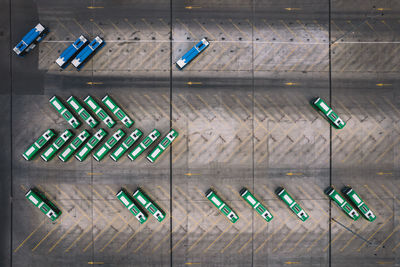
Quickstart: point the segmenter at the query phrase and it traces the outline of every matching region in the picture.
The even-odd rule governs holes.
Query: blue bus
[[[78,69],[79,69],[85,64],[83,64],[89,57],[93,55],[95,51],[101,47],[104,43],[104,41],[98,36],[96,36],[94,40],[88,45],[80,51],[76,57],[72,60],[72,64]]]
[[[181,70],[199,54],[206,48],[209,46],[209,42],[204,38],[192,48],[176,62],[176,64]]]
[[[36,46],[36,44],[40,42],[47,33],[48,29],[41,24],[39,23],[25,35],[22,39],[13,49],[13,50],[16,54],[20,56],[24,56],[26,54]]]
[[[66,67],[71,59],[86,45],[88,41],[87,40],[84,36],[81,35],[78,39],[64,50],[55,62],[62,68]]]

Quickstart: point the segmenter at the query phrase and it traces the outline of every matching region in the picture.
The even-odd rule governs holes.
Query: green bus
[[[163,210],[159,208],[157,204],[153,201],[139,188],[133,193],[133,195],[134,199],[139,203],[148,211],[160,222],[164,220],[166,214]]]
[[[325,117],[329,119],[329,121],[334,127],[338,129],[342,129],[346,124],[322,99],[318,97],[313,102],[312,100],[312,104],[317,110],[322,112]]]
[[[102,139],[107,135],[107,132],[102,129],[99,129],[99,131],[95,133],[95,135],[91,137],[87,143],[83,146],[75,156],[79,161],[81,161],[85,160],[91,151],[95,148],[97,144],[99,144]]]
[[[110,128],[112,128],[115,124],[115,122],[94,99],[89,94],[84,100],[84,101],[93,112]]]
[[[70,130],[66,129],[53,143],[53,144],[44,151],[44,153],[42,153],[41,157],[44,161],[48,161],[52,159],[59,149],[71,138],[72,138],[73,134]]]
[[[90,134],[87,130],[83,130],[66,148],[62,151],[58,157],[59,157],[61,161],[65,162],[69,160],[69,159],[78,148],[89,138]]]
[[[67,101],[71,107],[75,110],[86,123],[92,128],[96,127],[99,122],[93,118],[85,108],[81,105],[77,99],[72,96],[70,96],[67,100]]]
[[[50,129],[48,129],[26,150],[22,155],[24,158],[24,159],[28,161],[32,159],[40,149],[42,149],[49,141],[51,139],[55,136],[55,133]]]
[[[157,146],[148,154],[147,159],[151,162],[153,163],[171,144],[179,134],[178,133],[178,132],[173,129],[171,129],[171,130]]]
[[[134,123],[134,122],[118,105],[111,99],[109,95],[106,95],[102,100],[102,101],[106,107],[108,107],[111,112],[128,128],[130,128]]]
[[[99,148],[93,155],[93,156],[97,161],[101,161],[104,157],[119,141],[125,134],[122,130],[123,129],[119,129]]]
[[[75,128],[79,127],[80,123],[72,114],[56,96],[53,96],[49,101],[52,105],[57,111],[73,128]]]
[[[129,159],[130,159],[133,161],[143,153],[160,135],[160,132],[156,129],[154,129],[144,140],[131,151],[128,155]]]
[[[213,203],[215,207],[217,207],[220,212],[224,215],[233,223],[235,223],[239,218],[237,214],[217,195],[212,189],[208,189],[206,193],[206,197]]]
[[[349,199],[361,212],[366,219],[372,222],[373,221],[377,218],[376,217],[374,213],[372,211],[365,203],[361,197],[350,187],[344,187],[342,190],[342,191]]]
[[[256,197],[246,188],[242,188],[239,193],[248,204],[253,207],[262,218],[268,222],[272,220],[273,218],[273,216],[264,205],[260,203]]]
[[[36,189],[30,189],[25,195],[28,200],[39,209],[43,213],[53,221],[54,221],[61,215],[61,211],[49,200],[42,194]]]
[[[142,133],[139,129],[135,129],[117,148],[114,152],[112,152],[110,156],[114,161],[118,161],[121,156],[139,139],[142,135]]]
[[[360,215],[357,212],[336,190],[333,187],[329,186],[325,191],[326,194],[343,210],[349,217],[355,221],[359,218]]]
[[[116,196],[127,209],[135,216],[138,221],[142,224],[147,221],[147,215],[140,209],[138,205],[136,205],[129,195],[126,193],[124,189],[121,189],[117,194]]]
[[[286,204],[296,215],[299,218],[303,221],[305,221],[307,220],[309,216],[308,215],[302,208],[291,196],[283,187],[279,187],[276,191],[277,194]]]

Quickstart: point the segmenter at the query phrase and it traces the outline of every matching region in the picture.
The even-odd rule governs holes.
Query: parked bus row
[[[65,49],[61,54],[55,61],[61,68],[65,68],[70,63],[79,70],[83,67],[86,62],[105,44],[104,40],[97,36],[90,42],[81,34],[78,39]],[[39,23],[25,35],[22,39],[13,49],[16,54],[20,56],[24,56],[32,50],[44,37],[49,31],[48,28]]]
[[[120,201],[136,218],[140,223],[144,223],[148,218],[146,211],[153,215],[160,223],[165,217],[165,213],[156,202],[151,199],[143,190],[139,188],[130,196],[128,192],[123,188],[115,195]],[[343,188],[342,191],[349,201],[348,203],[344,197],[339,194],[334,188],[330,186],[324,191],[352,220],[357,220],[360,216],[356,209],[358,209],[365,218],[370,221],[374,221],[376,217],[370,208],[366,204],[360,196],[354,189],[348,186]],[[51,219],[54,220],[62,213],[56,207],[39,192],[35,189],[31,189],[26,195],[29,200]],[[214,190],[210,189],[206,191],[205,196],[230,222],[234,223],[239,220],[238,214]],[[270,222],[274,217],[267,207],[259,201],[260,200],[245,187],[238,191],[243,200],[249,204],[251,208],[255,210],[266,222]],[[274,191],[277,195],[300,220],[305,221],[310,217],[307,213],[283,187],[279,187]],[[48,203],[43,210],[41,203]]]
[[[118,129],[105,143],[95,150],[96,146],[108,135],[105,130],[100,128],[90,139],[90,134],[87,130],[83,130],[80,134],[73,139],[74,133],[67,129],[41,154],[41,158],[45,161],[49,161],[61,150],[58,156],[61,161],[66,162],[75,154],[75,158],[80,161],[84,161],[94,149],[93,158],[99,162],[113,149],[126,134],[122,129]],[[31,160],[50,140],[57,135],[51,129],[47,129],[22,155],[25,160]],[[177,130],[171,129],[169,133],[148,153],[147,158],[150,162],[154,162],[168,148],[178,135]],[[117,162],[123,154],[127,152],[133,145],[143,134],[141,130],[136,129],[109,155],[113,160]],[[158,139],[161,135],[157,129],[155,129],[128,153],[128,157],[132,162],[138,157]],[[73,141],[63,148],[69,140]]]
[[[112,117],[107,114],[107,113],[98,103],[93,97],[89,95],[83,100],[89,110],[95,114],[100,120],[104,122],[108,128],[112,128],[116,123]],[[72,96],[67,99],[67,102],[72,109],[80,116],[82,120],[92,128],[96,127],[99,123],[99,121],[91,115],[89,111],[83,106],[77,98]],[[134,123],[134,122],[116,103],[108,94],[102,99],[102,103],[107,107],[107,109],[111,112],[129,129]],[[74,128],[78,128],[81,124],[80,122],[72,113],[63,103],[57,96],[53,96],[49,101],[59,114]]]
[[[98,36],[97,36],[90,42],[82,35],[80,35],[77,40],[67,47],[54,62],[62,69],[67,67],[69,63],[76,67],[79,71],[85,64],[101,47],[105,45],[105,41]],[[24,56],[36,46],[50,30],[39,23],[25,35],[19,43],[13,49],[16,54],[20,56]],[[176,62],[176,66],[181,70],[209,46],[209,41],[205,38],[204,38],[195,45]]]

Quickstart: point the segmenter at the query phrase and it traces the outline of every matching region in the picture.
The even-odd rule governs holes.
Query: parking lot
[[[399,92],[400,6],[396,1],[272,1],[262,0],[134,1],[16,1],[1,3],[2,24],[0,37],[2,92],[1,97],[4,122],[1,132],[3,178],[0,190],[3,203],[2,214],[6,214],[2,223],[1,266],[125,266],[287,266],[400,266],[400,96]],[[27,162],[20,155],[47,129],[54,129],[58,133],[71,128],[47,101],[55,94],[65,102],[71,94],[81,101],[89,94],[99,101],[108,93],[136,123],[129,130],[120,122],[111,130],[102,123],[92,130],[80,119],[82,126],[73,132],[77,134],[86,129],[93,134],[101,127],[111,136],[119,127],[129,134],[137,127],[146,135],[156,128],[165,136],[172,127],[179,132],[179,136],[168,150],[154,163],[147,161],[144,154],[132,163],[125,154],[117,163],[108,156],[98,163],[91,155],[83,163],[73,158],[65,163],[56,158],[46,163],[38,156]],[[360,194],[378,217],[373,223],[361,218],[354,222],[323,193],[330,184],[338,190],[350,185]],[[71,65],[62,71],[54,62],[63,50],[82,34],[91,40],[98,35],[107,43],[79,72]],[[166,213],[166,219],[161,222],[150,216],[147,222],[141,225],[114,195],[122,188],[132,193],[140,186]],[[29,29],[39,21],[51,29],[47,37],[25,58],[17,57],[11,49]],[[32,187],[39,189],[63,211],[61,217],[53,223],[26,200],[25,193]],[[347,124],[342,130],[334,129],[309,103],[317,96],[326,100]],[[275,216],[268,224],[240,197],[239,190],[246,186]],[[233,225],[204,196],[210,187],[239,214],[239,220]],[[311,217],[304,223],[276,196],[275,189],[284,186]],[[187,50],[205,36],[211,45],[182,71],[174,64]]]

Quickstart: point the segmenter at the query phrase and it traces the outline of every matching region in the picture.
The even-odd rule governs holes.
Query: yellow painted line
[[[376,174],[379,175],[392,175],[393,173],[377,172]]]
[[[379,11],[393,10],[391,8],[375,8]]]
[[[329,53],[329,48],[328,50],[327,48],[325,53],[323,52],[322,52],[320,57],[318,57],[318,59],[314,61],[315,63],[309,66],[306,70],[307,71],[311,71],[314,67],[315,66],[323,61],[321,60],[326,57],[326,59],[328,59]]]
[[[124,242],[118,250],[116,250],[117,253],[121,251],[129,242],[130,241],[141,231],[142,228],[143,230],[143,227],[141,227],[145,224],[140,224],[140,225],[136,232],[135,232],[127,239],[128,240]]]
[[[20,184],[20,188],[21,186],[22,191],[26,193],[27,191],[27,189],[24,185]]]
[[[228,37],[232,42],[233,40],[232,36],[227,33],[223,27],[222,29],[222,25],[221,27],[217,22],[215,25]],[[215,22],[214,18],[213,21]]]
[[[387,131],[381,138],[380,136],[380,139],[376,142],[375,143],[363,157],[357,162],[360,163],[368,156],[372,154],[370,153],[375,150],[375,148],[379,146],[385,139],[386,141],[386,137],[392,132]],[[384,173],[382,172],[380,172],[376,174],[380,175],[384,175]]]
[[[193,19],[206,33],[214,39],[218,39],[208,31],[197,19]]]
[[[153,56],[157,51],[158,50],[159,50],[163,43],[162,42],[158,44],[147,56],[144,60],[133,69],[135,71],[141,68],[145,63],[149,61],[149,59],[153,57]]]
[[[225,52],[231,47],[227,45],[228,46],[225,46],[221,52],[217,55],[213,57],[213,59],[202,69],[205,71],[209,70],[210,67],[213,66],[214,62],[219,58],[224,55],[225,55]],[[219,43],[216,43],[216,45],[220,46]],[[219,51],[219,50],[220,49],[216,50]]]
[[[294,8],[289,7],[285,8],[285,10],[290,11],[297,11],[302,9],[300,8]]]
[[[311,46],[310,47],[307,51],[302,59],[297,62],[292,67],[289,71],[294,71],[300,63],[303,63],[309,56],[312,52],[315,52],[315,49],[317,45],[315,44]],[[292,84],[286,83],[286,85],[297,85],[297,83],[290,83]]]
[[[257,71],[260,70],[261,70],[262,66],[266,63],[274,56],[276,56],[277,51],[279,51],[279,50],[283,45],[282,43],[280,44],[274,49],[272,53],[271,52],[272,56],[270,56],[266,57],[266,59],[260,63],[258,65],[256,69]],[[265,55],[268,55],[269,54],[272,49],[268,51]],[[271,44],[274,45],[276,44]]]
[[[200,264],[202,263],[198,263],[188,262],[184,264],[187,265],[195,265]]]
[[[381,204],[387,208],[389,212],[393,210],[379,197],[378,196],[368,185],[364,185],[365,188],[373,195],[374,195],[374,197],[378,199]]]
[[[94,239],[89,242],[87,246],[83,249],[83,252],[87,252],[85,251],[102,235],[114,222],[114,221],[118,219],[117,217],[113,217],[115,218],[107,224],[94,238]]]
[[[355,235],[353,235],[344,246],[341,247],[340,252],[343,252],[351,243],[357,236]],[[368,222],[364,222],[363,226],[360,229],[357,233],[357,235],[359,235],[364,231],[367,226],[369,226],[369,223]]]
[[[378,83],[377,82],[376,86],[381,87],[387,86],[391,86],[392,84]]]
[[[81,27],[79,28],[87,34],[87,36],[91,35],[87,32],[89,31],[86,31],[80,23],[74,18],[73,17],[73,21],[79,26],[77,27]]]
[[[199,9],[203,7],[200,6],[185,6],[185,9],[191,10],[192,9]]]
[[[165,113],[165,111],[159,107],[160,106],[156,104],[158,103],[155,103],[149,95],[145,94],[144,93],[144,97],[159,111],[163,116],[168,117],[169,117],[169,114]]]
[[[392,253],[393,252],[396,250],[397,250],[398,247],[400,247],[400,242],[392,249]]]
[[[393,218],[393,214],[386,220],[385,220],[383,224],[367,239],[367,242],[364,242],[357,250],[359,253],[361,250],[373,236],[375,236],[376,233],[388,222]]]
[[[268,23],[264,18],[263,20],[264,24],[265,24],[269,27],[271,31],[273,31],[275,35],[276,35],[281,39],[282,39],[281,35],[278,35],[280,34],[276,31],[275,30],[269,23],[268,25]]]
[[[286,262],[284,263],[289,265],[292,264],[300,264],[300,262],[294,262],[288,261]]]
[[[383,245],[393,234],[399,230],[400,225],[398,225],[385,239],[381,242],[375,250],[376,251],[378,251]]]
[[[200,223],[204,221],[204,219],[201,219],[203,220],[197,222],[194,226],[193,228],[194,230],[192,231],[187,231],[185,235],[177,242],[175,244],[170,251],[171,254],[178,246],[189,234],[193,232]]]
[[[307,27],[300,21],[302,20],[296,20],[297,23],[303,28],[306,33],[310,35],[313,40],[314,38],[314,41],[318,42],[318,40],[314,37],[312,33],[308,31]]]
[[[47,233],[36,245],[33,249],[32,247],[32,251],[34,251],[39,247],[41,243],[47,239],[51,234],[54,231],[58,228],[63,220],[64,219],[69,216],[68,213],[66,214],[62,218],[58,220],[56,226],[52,228],[52,230]]]
[[[165,218],[155,230],[149,235],[148,236],[134,251],[135,254],[143,245],[149,241],[152,236],[158,232],[165,223],[169,219],[170,215],[168,215],[167,218]]]
[[[176,186],[175,187],[188,201],[200,211],[203,215],[203,217],[206,217],[207,215],[197,204],[193,202],[192,198],[187,195],[180,187]]]
[[[45,220],[43,220],[37,227],[37,228],[28,235],[21,243],[15,250],[14,248],[14,253],[15,253],[22,247],[25,242],[26,244],[26,241],[30,239],[33,234],[37,232],[40,227],[44,224]]]
[[[91,261],[87,263],[90,265],[101,265],[105,263],[103,262],[93,262]]]
[[[309,233],[319,226],[319,223],[322,219],[322,217],[320,217],[319,220],[315,221],[315,223],[313,227],[314,228],[308,229],[307,229],[306,233],[304,233],[302,237],[298,240],[294,246],[293,245],[289,251],[290,252],[292,252],[309,234]]]
[[[100,173],[88,172],[87,175],[102,175],[104,174]]]
[[[244,32],[234,23],[233,23],[232,19],[229,19],[229,20],[234,27],[243,35],[245,36],[246,34],[249,38],[249,34],[248,34]]]
[[[285,174],[289,176],[298,175],[303,175],[303,173],[295,173],[289,172]]]
[[[332,24],[335,25],[335,28],[336,26],[343,36],[344,33],[340,27],[333,21],[335,20],[331,20]]]
[[[285,226],[285,224],[290,218],[291,220],[291,216],[288,216],[280,225],[273,233],[269,235],[267,239],[255,250],[255,254],[257,254],[261,249],[279,230]]]
[[[296,38],[300,40],[302,39],[299,38],[298,37],[290,28],[283,20],[280,20],[281,24],[283,24],[286,29]]]
[[[124,21],[135,31],[140,31],[132,24],[131,24],[127,18],[124,18]]]
[[[120,234],[128,227],[131,225],[127,224],[115,234],[114,235],[99,251],[99,252],[103,252],[105,248],[107,248],[110,243]]]
[[[252,222],[253,221],[249,221],[247,225],[243,228],[242,229],[224,248],[220,251],[220,253],[224,253],[226,249],[228,249],[233,243],[240,235],[241,233],[242,235],[243,231],[247,230],[247,226],[248,228]]]
[[[92,85],[100,85],[104,83],[102,82],[88,82],[85,84]]]
[[[189,85],[200,85],[203,83],[201,82],[194,82],[190,81],[186,83]]]
[[[286,62],[293,53],[298,49],[299,45],[296,45],[283,60],[282,60],[274,67],[272,71],[274,71],[278,70],[278,67]]]
[[[335,235],[335,236],[331,241],[323,250],[323,252],[326,252],[327,249],[332,246],[334,242],[338,239],[347,231],[346,229],[342,229],[340,233]],[[353,224],[356,221],[354,221],[350,222],[346,227],[346,228],[350,228]],[[334,222],[337,222],[333,220],[331,220]]]
[[[297,231],[301,225],[302,224],[297,224],[296,226],[292,228],[290,232],[282,239],[281,240],[273,250],[272,252],[275,253],[284,243],[287,239],[295,233],[295,231]]]
[[[91,9],[101,9],[105,7],[100,6],[89,6],[86,8]]]
[[[183,175],[187,176],[200,175],[202,174],[198,173],[186,173]]]
[[[75,228],[82,219],[82,217],[73,225],[58,239],[49,250],[49,252],[53,251],[56,246],[66,237],[69,233],[70,232]]]
[[[227,228],[226,227],[224,231],[222,231],[222,232],[207,248],[203,250],[203,253],[207,252],[210,247],[218,240],[222,237],[222,235],[228,231],[233,225],[233,223],[231,223]]]
[[[127,39],[125,35],[119,28],[119,27],[110,20],[109,19],[110,24],[114,27],[114,29],[118,32],[126,39]]]
[[[175,20],[178,21],[185,29],[191,36],[197,39],[200,39],[198,38],[197,38],[195,34],[193,34],[187,26],[178,18]]]

